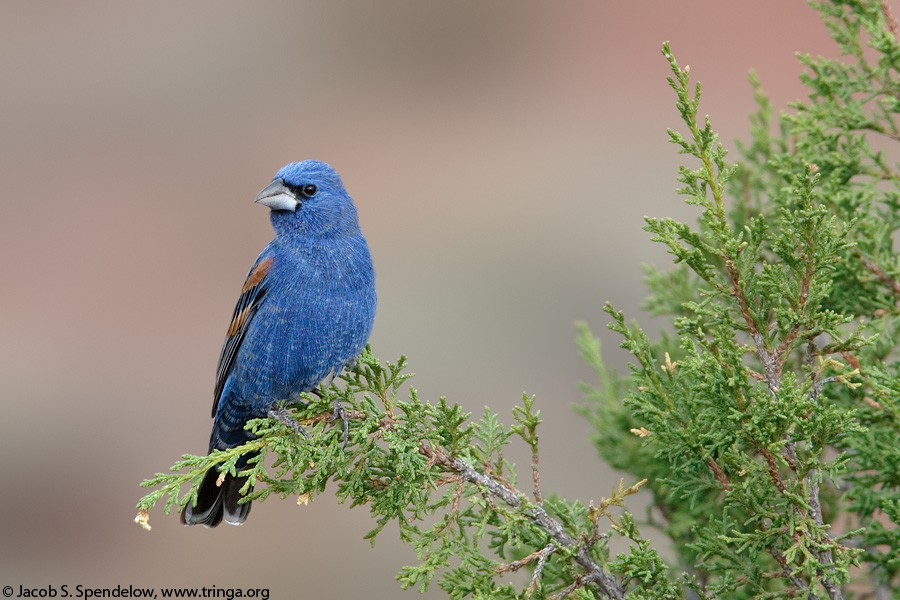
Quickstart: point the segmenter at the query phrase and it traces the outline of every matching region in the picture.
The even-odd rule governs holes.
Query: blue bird
[[[284,165],[254,201],[268,207],[275,237],[263,250],[248,273],[230,323],[218,364],[212,412],[214,419],[208,451],[230,449],[255,438],[244,427],[248,419],[284,415],[283,403],[294,401],[301,394],[329,384],[363,349],[372,329],[376,305],[375,278],[369,249],[360,229],[355,206],[336,171],[324,162],[310,160]],[[246,478],[221,475],[217,469],[209,469],[199,487],[196,504],[188,503],[180,516],[183,524],[216,527],[222,520],[235,526],[244,523],[250,510],[250,503],[238,504]],[[250,456],[245,456],[237,463],[237,470],[244,469]]]

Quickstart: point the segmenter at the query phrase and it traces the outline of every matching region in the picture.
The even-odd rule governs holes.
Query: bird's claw
[[[309,439],[309,437],[304,428],[295,420],[291,417],[289,412],[281,405],[277,403],[273,403],[270,408],[267,414],[268,417],[275,419],[294,430],[294,432],[302,434],[304,438]]]
[[[346,411],[338,399],[333,400],[334,411],[330,419],[332,422],[339,418],[342,420],[342,433],[343,431],[342,439],[344,449],[348,445],[349,437],[349,418]]]

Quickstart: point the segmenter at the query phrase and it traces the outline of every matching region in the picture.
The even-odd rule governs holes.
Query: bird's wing
[[[266,277],[272,267],[274,260],[272,256],[265,258],[260,257],[251,269],[243,286],[230,323],[218,363],[212,412],[214,418],[226,380],[231,370],[250,323],[260,306],[266,295],[267,289]]]

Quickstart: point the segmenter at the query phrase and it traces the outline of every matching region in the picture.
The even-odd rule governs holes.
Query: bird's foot
[[[283,406],[278,403],[273,403],[270,408],[267,414],[268,417],[275,419],[294,430],[294,432],[302,434],[304,438],[309,439],[309,437],[305,430],[297,421],[292,418],[290,414]]]
[[[346,411],[338,399],[333,400],[334,411],[330,419],[332,422],[339,418],[342,420],[342,428],[343,434],[342,438],[343,442],[343,447],[346,448],[349,438],[349,417]]]

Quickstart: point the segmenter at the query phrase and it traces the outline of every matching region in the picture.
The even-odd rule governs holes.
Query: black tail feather
[[[201,524],[208,528],[217,527],[223,520],[230,525],[240,525],[245,521],[250,511],[251,503],[237,504],[242,497],[240,490],[246,483],[247,477],[233,477],[226,473],[221,485],[216,485],[221,474],[213,467],[205,475],[198,489],[196,507],[189,502],[181,513],[181,522],[186,525],[194,525]]]

